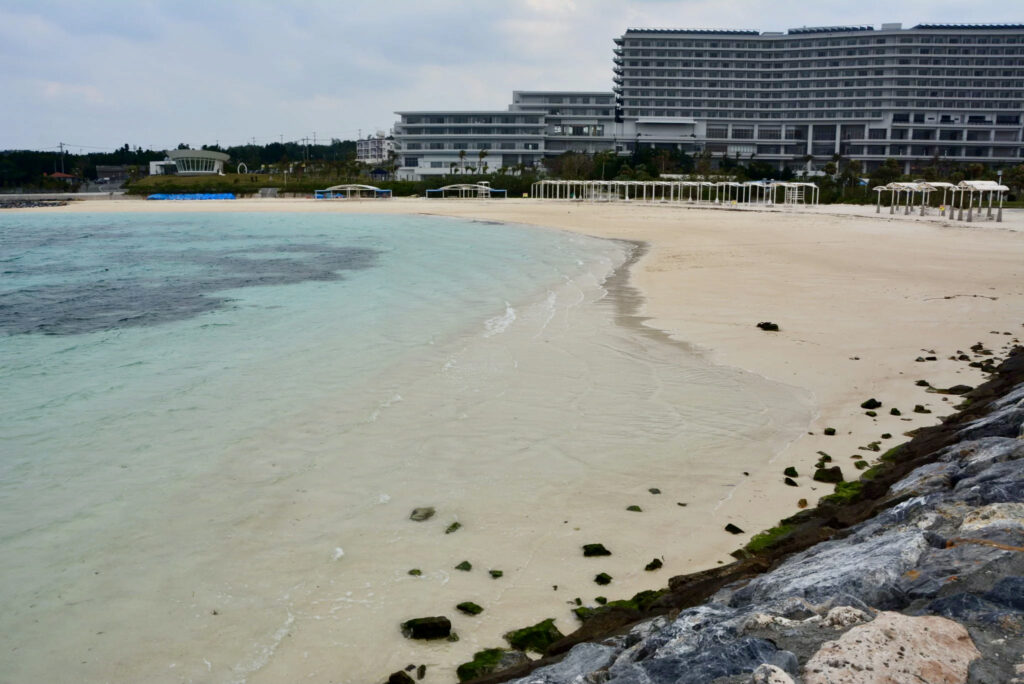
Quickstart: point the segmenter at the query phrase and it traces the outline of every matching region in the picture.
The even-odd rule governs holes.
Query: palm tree
[[[488,155],[488,151],[485,149],[480,149],[478,152],[479,163],[478,165],[479,169],[484,167],[484,160]]]
[[[460,168],[464,174],[465,168],[465,162],[466,152],[464,149],[459,151],[458,155],[460,160]]]

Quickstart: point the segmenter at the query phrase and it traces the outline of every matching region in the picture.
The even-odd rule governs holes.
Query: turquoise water
[[[722,462],[748,463],[752,452],[767,457],[806,422],[808,405],[790,391],[736,370],[713,367],[663,338],[623,324],[602,283],[633,249],[630,245],[528,227],[429,217],[298,214],[0,215],[0,606],[0,629],[10,643],[0,655],[0,682],[188,682],[373,681],[411,661],[432,663],[430,682],[451,680],[451,668],[478,648],[496,645],[512,620],[548,599],[552,584],[587,592],[594,569],[559,555],[590,534],[623,550],[607,565],[624,592],[634,579],[613,564],[666,551],[622,527],[621,510],[654,482],[698,505],[727,505],[733,483],[716,474]],[[460,643],[426,650],[399,637],[397,622],[414,615],[450,613],[450,605],[471,598],[489,607]],[[468,557],[479,567],[504,567],[502,584],[479,572],[454,578],[449,568]],[[682,529],[669,493],[665,510],[645,512],[648,523]],[[436,505],[435,521],[409,524],[409,509]],[[456,535],[442,533],[456,519],[465,525]],[[420,580],[406,574],[412,566],[425,570]],[[605,499],[609,511],[590,510]]]

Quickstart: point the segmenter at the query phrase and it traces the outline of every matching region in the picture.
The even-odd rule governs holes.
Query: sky
[[[179,143],[234,145],[280,141],[348,139],[390,129],[398,111],[434,109],[507,109],[513,90],[611,90],[613,40],[629,27],[722,28],[776,31],[802,26],[879,25],[885,23],[1024,23],[1021,0],[857,0],[101,0],[0,0],[0,149],[54,149],[63,141],[72,152],[104,151],[127,145],[149,149],[175,148]]]

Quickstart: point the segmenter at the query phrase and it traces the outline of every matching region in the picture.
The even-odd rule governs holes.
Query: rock
[[[725,526],[724,530],[733,534],[743,534],[745,530],[743,530],[734,524],[730,523]]]
[[[503,570],[491,569],[489,572],[490,576],[495,579],[501,578],[503,575]]]
[[[869,410],[865,412],[865,416],[866,415],[870,417],[877,417],[877,412],[876,412],[872,410]]]
[[[565,636],[555,627],[553,617],[531,626],[508,632],[503,636],[513,648],[522,651],[532,651],[543,655],[549,646]]]
[[[417,676],[417,680],[421,680],[425,677],[426,671],[426,664],[421,664],[416,668]]]
[[[414,684],[415,680],[404,671],[399,670],[391,674],[388,679],[388,684]]]
[[[763,664],[756,668],[753,673],[750,680],[751,684],[794,684],[794,680],[782,669],[774,665],[767,664]]]
[[[976,534],[979,530],[997,527],[1013,529],[1024,533],[1024,503],[1013,502],[996,503],[971,510],[964,518],[958,529],[960,534]]]
[[[640,506],[636,505],[631,505],[626,508],[627,511],[636,512],[642,512],[642,510]]]
[[[606,573],[602,572],[595,576],[594,581],[596,583],[599,585],[607,585],[612,581],[612,577]]]
[[[410,520],[416,521],[418,522],[427,520],[433,516],[436,512],[435,508],[431,507],[418,507],[413,510],[410,515]]]
[[[795,467],[789,466],[784,471],[784,475],[788,477],[798,477],[798,473]]]
[[[521,651],[495,648],[476,652],[471,662],[464,663],[457,668],[457,675],[460,682],[476,679],[485,675],[502,671],[509,668],[529,662],[529,657]]]
[[[657,558],[655,558],[645,566],[645,571],[652,571],[662,568],[663,564],[661,560]]]
[[[599,681],[589,678],[589,673],[595,670],[601,670],[609,664],[616,653],[618,649],[607,645],[591,643],[580,643],[572,648],[566,657],[559,662],[535,670],[528,679],[519,680],[523,683],[528,682],[532,684],[577,683],[588,681]]]
[[[827,427],[823,430],[823,434],[827,436],[833,436],[837,433],[836,432],[835,428],[829,427]]]
[[[935,616],[911,617],[884,611],[874,621],[851,629],[835,641],[826,642],[808,661],[804,669],[804,684],[909,684],[923,682],[934,684],[961,684],[966,682],[970,663],[981,656],[964,627],[950,620]]]
[[[423,575],[421,570],[417,568],[413,568],[408,571],[408,574],[412,576],[419,576]]]
[[[474,602],[464,602],[457,604],[456,608],[462,613],[475,616],[483,612],[483,608]]]
[[[847,628],[870,620],[870,616],[865,612],[857,608],[850,606],[838,606],[829,610],[822,623],[830,627]]]
[[[435,617],[426,617],[410,619],[401,625],[403,635],[407,638],[428,640],[446,638],[450,637],[451,631],[451,624],[448,618],[441,616]]]
[[[758,328],[764,331],[779,331],[779,325],[775,323],[767,321],[757,323]]]
[[[648,491],[653,495],[657,495],[661,494],[661,490],[657,488],[649,488]]]
[[[834,466],[830,467],[824,467],[817,469],[812,478],[816,481],[828,483],[838,483],[844,480],[841,469],[839,466]]]
[[[894,407],[890,409],[890,415],[897,416],[902,416],[901,411],[897,408]]]
[[[790,477],[786,477],[785,479],[784,477],[784,483],[789,486],[795,487],[799,486],[798,483],[791,478]]]
[[[457,521],[450,524],[445,530],[445,534],[450,534],[456,531],[461,528],[461,524]]]
[[[921,414],[929,414],[932,412],[927,409],[922,405],[919,404],[914,406],[913,412]]]
[[[798,508],[799,508],[803,509],[808,507],[808,502],[806,498],[801,498],[797,503]]]
[[[958,384],[945,389],[944,392],[949,394],[958,395],[962,395],[971,392],[974,388],[971,386],[960,384]]]
[[[869,410],[878,408],[882,406],[881,402],[874,398],[870,398],[860,404],[860,407],[864,409],[869,409]]]
[[[917,380],[915,383],[916,386],[925,387],[929,387],[931,386],[929,382],[925,380]],[[923,361],[923,358],[919,360]]]
[[[592,544],[587,544],[583,545],[583,555],[587,557],[608,556],[613,555],[601,544],[596,543]]]
[[[472,570],[472,564],[467,560],[462,561],[462,562],[455,566],[455,569],[468,572]]]

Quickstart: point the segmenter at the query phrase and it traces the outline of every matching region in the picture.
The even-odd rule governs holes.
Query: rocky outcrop
[[[937,426],[920,431],[910,442],[889,451],[857,481],[837,483],[835,493],[755,538],[761,541],[736,552],[736,563],[670,580],[669,588],[644,605],[587,608],[582,629],[548,646],[544,658],[477,682],[517,681],[521,684],[567,684],[574,682],[613,684],[747,684],[751,682],[1006,682],[1024,678],[1015,668],[1024,663],[1024,379],[1024,352],[1018,350],[1001,366],[993,380],[967,394],[968,408]]]

